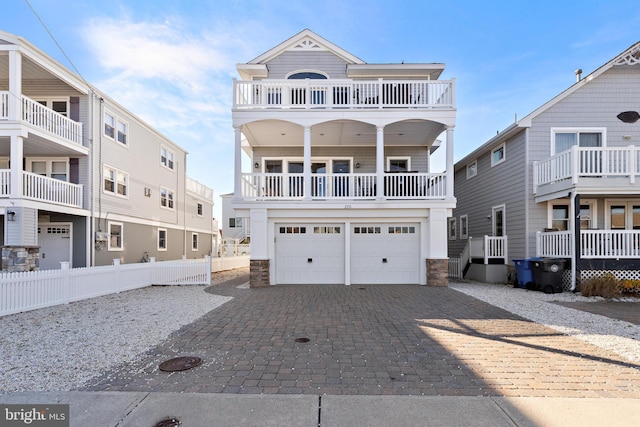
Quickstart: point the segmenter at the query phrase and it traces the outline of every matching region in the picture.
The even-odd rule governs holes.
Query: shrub
[[[581,283],[580,290],[583,296],[600,296],[606,298],[613,298],[621,296],[622,290],[622,283],[611,274],[608,273],[604,275],[585,280]]]

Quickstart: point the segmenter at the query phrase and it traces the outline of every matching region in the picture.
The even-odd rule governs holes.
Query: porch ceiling
[[[376,146],[376,130],[375,126],[365,123],[347,120],[340,120],[314,125],[311,132],[311,146]],[[289,122],[281,121],[258,121],[243,125],[243,132],[250,146],[256,147],[281,146],[303,146],[303,127]],[[384,130],[384,146],[431,146],[444,129],[443,125],[439,123],[421,120],[410,120],[387,125]]]
[[[77,148],[56,143],[36,135],[30,134],[28,138],[24,140],[24,144],[23,151],[24,157],[82,157],[87,155],[77,149],[87,150],[79,146]],[[0,137],[0,157],[10,157],[10,137]]]
[[[23,93],[28,96],[39,95],[38,93],[33,93],[33,90],[29,90],[30,82],[37,81],[48,81],[48,84],[59,84],[66,91],[73,91],[73,93],[80,93],[61,80],[56,78],[52,73],[46,70],[25,56],[22,57],[22,75]],[[9,86],[9,57],[8,52],[0,52],[0,90],[8,90]]]

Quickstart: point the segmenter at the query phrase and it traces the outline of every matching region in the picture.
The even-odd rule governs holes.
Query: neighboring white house
[[[512,265],[513,259],[545,257],[569,260],[565,288],[573,289],[577,281],[610,271],[621,279],[640,279],[640,151],[637,146],[640,140],[640,101],[640,43],[636,43],[585,77],[578,71],[575,83],[540,107],[507,128],[455,164],[455,187],[458,204],[449,223],[449,245],[451,258],[460,258],[469,278],[507,281],[507,265]]]
[[[200,258],[211,253],[213,196],[211,189],[186,176],[186,151],[21,37],[0,32],[0,216],[0,237],[3,243],[3,269],[23,270],[60,268],[60,262],[67,261],[74,267],[111,264],[115,258],[128,262],[137,262],[150,256],[159,259]],[[27,262],[21,254],[29,253]]]
[[[328,284],[371,284],[375,283],[447,285],[447,220],[456,204],[453,191],[453,136],[456,116],[455,97],[455,80],[439,80],[445,64],[437,63],[369,64],[309,30],[305,30],[252,60],[236,67],[241,79],[234,80],[232,117],[235,134],[235,177],[232,207],[235,211],[234,218],[249,218],[251,227],[251,286],[315,283]],[[446,172],[431,171],[431,155],[439,146],[438,136],[446,132]],[[241,171],[243,151],[251,160],[252,171]]]
[[[235,210],[231,204],[233,197],[233,193],[220,195],[222,207],[222,239],[235,239],[241,242],[250,241],[250,222],[249,218],[237,216]]]

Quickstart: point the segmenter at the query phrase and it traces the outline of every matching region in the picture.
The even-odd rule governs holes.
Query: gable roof
[[[584,78],[582,78],[574,84],[546,103],[518,121],[518,124],[523,127],[530,127],[532,119],[567,97],[605,72],[617,65],[631,65],[640,64],[640,41],[636,43],[608,62],[604,64]]]
[[[297,34],[250,61],[249,64],[263,64],[286,51],[299,50],[322,51],[329,51],[347,62],[351,64],[364,64],[365,62],[336,45],[318,35],[309,29],[305,29]]]
[[[266,63],[281,54],[287,51],[327,51],[332,53],[339,57],[349,64],[365,64],[365,62],[341,48],[318,35],[307,28],[248,62],[243,64],[237,64],[236,68],[242,79],[250,80],[254,77],[259,78],[266,78],[268,74]]]
[[[575,83],[544,104],[521,119],[513,123],[473,151],[457,162],[455,169],[458,170],[471,161],[488,151],[496,145],[503,142],[519,132],[531,126],[533,119],[546,111],[613,67],[620,65],[635,65],[640,64],[640,41],[634,44],[612,59],[598,68],[590,74]]]

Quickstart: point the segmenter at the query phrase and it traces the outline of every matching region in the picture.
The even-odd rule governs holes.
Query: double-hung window
[[[103,169],[103,190],[105,193],[109,193],[120,196],[127,197],[128,195],[128,182],[129,178],[127,173],[119,170],[115,168],[105,165]]]
[[[109,222],[108,225],[109,232],[108,249],[110,251],[123,251],[123,224],[118,222]]]
[[[197,251],[198,249],[198,233],[192,233],[192,251]]]
[[[160,201],[161,207],[169,209],[174,209],[174,200],[175,202],[174,192],[166,188],[161,187],[160,190]]]
[[[167,249],[167,230],[165,229],[159,228],[158,231],[158,250],[161,251],[166,251]]]
[[[104,135],[120,143],[126,147],[128,143],[128,124],[124,121],[117,117],[116,115],[109,112],[105,112],[103,120],[104,122]]]
[[[161,165],[169,169],[173,170],[174,168],[174,153],[166,148],[165,147],[161,147],[161,151],[160,155],[161,159]]]

